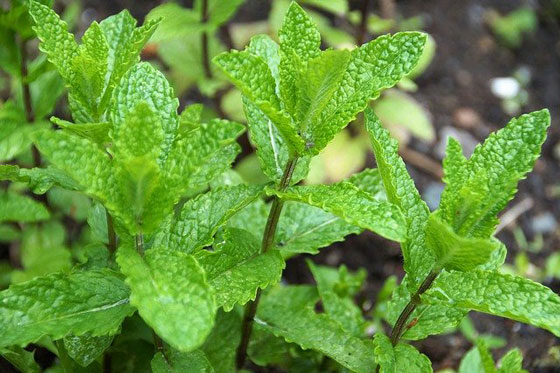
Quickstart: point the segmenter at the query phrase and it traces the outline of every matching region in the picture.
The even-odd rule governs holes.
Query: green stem
[[[437,277],[440,273],[440,269],[433,269],[424,280],[418,289],[411,298],[409,302],[403,310],[399,316],[392,330],[390,338],[393,346],[396,346],[400,339],[402,335],[406,330],[408,323],[409,318],[416,308],[421,302],[420,296],[427,290],[429,289],[433,282]]]
[[[63,368],[66,373],[71,373],[74,371],[73,366],[74,365],[66,350],[62,339],[55,341],[55,345],[57,349],[58,353],[58,357],[61,364]]]
[[[256,314],[261,295],[261,289],[257,289],[255,300],[249,303],[246,307],[242,323],[242,334],[241,341],[236,354],[236,363],[237,369],[242,369],[245,364],[247,356],[247,351],[252,331],[254,318]],[[263,235],[261,253],[265,253],[273,246],[276,230],[281,212],[283,207],[283,201],[275,195],[272,204]],[[298,158],[296,157],[289,160],[286,166],[278,188],[281,191],[285,190],[290,184],[297,162]]]

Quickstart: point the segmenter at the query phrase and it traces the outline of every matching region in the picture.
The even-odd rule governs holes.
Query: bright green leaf
[[[0,222],[6,221],[29,222],[39,221],[49,219],[50,215],[45,206],[29,197],[14,192],[6,191],[0,191]]]
[[[416,373],[424,373],[433,372],[430,360],[424,355],[419,352],[411,345],[400,343],[393,347],[388,337],[382,333],[376,333],[374,340],[376,362],[380,365],[379,373],[405,372]]]
[[[178,250],[172,250],[160,248],[152,248],[148,250],[143,259],[130,244],[120,245],[117,255],[117,261],[122,271],[127,277],[126,281],[131,289],[130,303],[137,308],[139,313],[161,338],[175,348],[185,352],[192,351],[201,346],[213,327],[216,310],[214,296],[210,287],[206,281],[204,271],[193,257]]]
[[[50,336],[54,341],[70,334],[81,335],[88,333],[94,336],[108,335],[116,333],[124,318],[132,314],[133,310],[129,305],[129,289],[115,272],[108,270],[96,270],[98,271],[77,272],[69,275],[58,273],[34,279],[28,282],[12,286],[7,290],[0,292],[0,341],[1,346],[19,345],[23,346],[35,342],[45,335]]]
[[[105,351],[112,343],[114,336],[110,335],[100,336],[93,336],[86,334],[80,336],[70,335],[65,337],[63,341],[65,349],[70,357],[82,367],[86,367],[95,361],[98,357],[102,356]]]

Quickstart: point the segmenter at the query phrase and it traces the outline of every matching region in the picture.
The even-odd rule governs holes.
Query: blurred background
[[[400,152],[430,209],[436,209],[443,189],[441,164],[448,135],[458,138],[469,157],[475,146],[491,132],[504,126],[511,117],[542,108],[549,108],[553,119],[548,138],[534,172],[520,185],[520,192],[501,217],[498,236],[509,248],[506,270],[539,281],[560,292],[560,128],[560,0],[482,0],[460,1],[436,0],[307,0],[298,2],[312,15],[322,35],[324,48],[350,48],[384,33],[420,29],[430,35],[425,52],[417,69],[396,87],[385,92],[371,105],[382,122],[400,142]],[[183,107],[193,103],[205,103],[204,117],[216,116],[244,122],[241,97],[212,66],[210,59],[223,50],[243,48],[253,35],[265,33],[275,37],[290,0],[229,0],[239,5],[232,11],[193,8],[193,1],[109,1],[93,0],[73,1],[55,0],[54,8],[67,20],[70,29],[80,38],[89,24],[126,9],[141,22],[147,18],[163,17],[162,23],[141,55],[167,74]],[[461,358],[477,338],[484,338],[498,357],[514,346],[520,348],[524,356],[524,367],[533,372],[560,371],[560,341],[549,333],[521,323],[473,313],[456,332],[414,343],[434,364],[434,371],[458,367]],[[374,314],[374,300],[382,300],[384,293],[404,275],[399,247],[367,232],[325,249],[312,260],[334,266],[345,264],[351,270],[365,269],[367,277],[359,300],[366,311]],[[332,183],[375,164],[360,117],[332,141],[322,154],[314,160],[306,183]],[[55,252],[53,259],[66,263],[84,238],[90,201],[79,195],[53,188],[46,194],[49,204],[63,208],[62,223],[50,228],[48,243],[72,253]],[[35,276],[32,265],[18,257],[21,247],[38,245],[32,240],[0,227],[0,288]],[[236,163],[236,170],[249,182],[265,181],[248,138],[241,139],[243,152]],[[52,112],[58,117],[70,119],[60,79],[55,73],[36,88],[52,91]],[[313,282],[303,256],[289,260],[285,274],[286,281],[293,283]],[[0,92],[3,102],[14,93],[7,74],[0,72]],[[27,144],[15,153],[21,163],[31,162]],[[213,13],[211,25],[204,21],[208,13]],[[0,148],[0,161],[10,159]],[[37,50],[36,41],[31,41],[29,49]],[[6,146],[6,138],[0,138],[0,147]],[[0,58],[5,51],[0,45]]]

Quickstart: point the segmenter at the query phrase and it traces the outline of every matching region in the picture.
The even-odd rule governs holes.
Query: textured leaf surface
[[[411,345],[400,343],[393,347],[388,337],[381,333],[377,333],[374,338],[376,362],[379,364],[381,373],[394,373],[399,372],[422,373],[433,372],[430,360],[424,355],[419,352]]]
[[[347,181],[355,185],[359,189],[369,194],[375,198],[379,200],[387,200],[386,192],[385,191],[383,181],[380,173],[378,169],[366,169],[362,171],[351,176]]]
[[[260,242],[249,232],[238,229],[230,228],[224,232],[221,237],[221,242],[214,246],[214,252],[201,251],[198,256],[199,262],[206,274],[209,285],[213,288],[216,296],[216,306],[223,307],[226,312],[230,312],[235,304],[244,304],[255,299],[257,289],[263,289],[280,281],[285,264],[278,250],[272,250],[261,254]]]
[[[286,109],[290,114],[294,115],[296,111],[296,107],[298,96],[298,80],[301,69],[302,70],[309,59],[316,57],[320,54],[320,50],[321,36],[315,24],[309,15],[296,3],[292,2],[285,16],[283,24],[278,33],[280,41],[280,52],[281,58],[279,66],[280,88],[280,96]]]
[[[233,51],[228,53],[224,53],[217,56],[213,60],[227,76],[233,84],[271,120],[282,135],[288,146],[293,150],[301,152],[304,146],[303,140],[298,135],[294,124],[289,116],[281,110],[279,99],[276,94],[276,83],[272,74],[264,59],[258,56],[252,54],[247,51],[240,52]]]
[[[177,250],[154,248],[149,249],[143,258],[137,253],[131,245],[122,245],[117,253],[117,261],[122,271],[127,277],[126,281],[131,289],[130,301],[148,325],[150,325],[159,336],[173,347],[181,351],[192,351],[201,345],[210,332],[213,326],[216,309],[212,290],[207,283],[204,272],[196,260],[191,256]]]
[[[484,144],[477,146],[471,158],[465,163],[456,145],[451,145],[448,164],[449,173],[457,172],[457,176],[447,177],[450,191],[442,195],[441,206],[444,213],[442,218],[449,223],[459,235],[470,237],[488,237],[493,233],[498,222],[496,216],[513,197],[516,191],[518,181],[524,177],[532,169],[536,159],[540,153],[541,147],[546,138],[546,131],[550,124],[550,115],[547,109],[520,116],[511,120],[506,127],[490,135]],[[478,193],[477,200],[471,200],[478,189],[486,193]]]
[[[93,336],[87,334],[80,336],[71,335],[64,338],[64,346],[69,356],[81,366],[86,367],[92,363],[105,352],[105,351],[112,343],[114,336],[110,335],[104,336]]]
[[[81,335],[88,333],[95,336],[115,334],[124,318],[132,314],[133,309],[129,304],[129,289],[115,272],[108,270],[95,270],[97,271],[78,272],[68,275],[59,273],[37,278],[28,282],[12,286],[0,293],[0,346],[19,345],[23,346],[36,341],[44,335],[50,336],[54,341],[70,334]]]
[[[74,58],[78,53],[78,46],[72,34],[67,31],[67,26],[66,22],[62,21],[56,13],[48,7],[35,1],[29,1],[29,11],[35,22],[34,29],[40,41],[40,49],[47,54],[49,61],[55,65],[63,78],[67,81],[72,80],[75,74],[72,67],[72,62]]]
[[[521,351],[516,348],[511,350],[501,359],[500,364],[500,368],[498,369],[498,373],[526,373],[527,371],[522,368],[522,363],[523,357]]]
[[[316,350],[330,357],[352,371],[359,372],[371,372],[375,364],[372,342],[362,340],[344,331],[339,323],[330,318],[325,314],[318,314],[313,311],[313,306],[317,299],[317,294],[313,288],[306,286],[291,286],[282,288],[277,288],[264,296],[259,306],[256,321],[274,334],[299,345],[303,348]]]
[[[309,151],[316,155],[333,137],[362,111],[366,108],[369,100],[376,98],[383,89],[393,86],[404,76],[413,69],[422,53],[426,37],[424,33],[412,32],[402,32],[394,35],[385,35],[378,38],[353,50],[346,70],[337,89],[333,95],[333,99],[328,103],[317,119],[311,122],[304,133],[303,138],[313,141],[314,145]]]
[[[230,187],[222,187],[200,195],[188,201],[184,204],[178,217],[173,219],[162,231],[158,232],[155,241],[157,245],[164,247],[172,247],[187,253],[195,252],[205,246],[210,245],[213,241],[213,237],[217,230],[226,223],[229,218],[259,196],[262,192],[262,187],[238,185]]]
[[[100,145],[106,144],[110,142],[110,139],[108,135],[111,124],[107,122],[95,123],[74,123],[63,120],[55,117],[51,117],[50,120],[58,126],[72,133],[77,135],[88,139]]]
[[[248,128],[251,142],[256,146],[256,153],[259,159],[262,171],[275,183],[279,183],[281,179],[286,165],[290,157],[289,147],[272,121],[254,104],[244,96],[243,101],[244,109],[248,124]],[[292,177],[292,184],[296,183],[307,176],[310,159],[309,157],[301,157],[298,161]]]
[[[372,196],[358,189],[350,183],[346,182],[336,183],[338,184],[295,187],[291,187],[282,192],[267,188],[267,193],[274,194],[283,199],[298,201],[323,209],[343,219],[349,223],[374,232],[384,237],[397,241],[403,241],[406,237],[406,225],[403,215],[397,207],[387,202],[375,200]]]
[[[168,187],[184,193],[184,190],[200,188],[205,186],[216,177],[226,171],[232,164],[241,149],[235,140],[243,133],[244,128],[241,124],[225,120],[213,119],[208,123],[204,123],[184,137],[176,140],[173,144],[165,167],[166,177],[169,181]]]
[[[468,271],[486,263],[489,261],[493,252],[498,249],[499,242],[488,239],[471,238],[458,236],[447,223],[441,221],[438,214],[430,214],[426,228],[426,243],[427,247],[433,250],[437,258],[437,266],[449,270]]]
[[[524,278],[491,271],[484,271],[478,270],[469,272],[445,272],[440,274],[430,289],[422,296],[422,300],[430,304],[443,305],[466,308],[481,312],[512,319],[546,329],[558,336],[560,335],[560,297],[543,285]]]
[[[45,206],[29,197],[14,192],[6,191],[0,191],[0,222],[6,221],[21,222],[31,222],[49,219],[50,215]]]
[[[113,123],[113,130],[115,134],[113,137],[117,137],[121,127],[125,122],[130,112],[136,109],[139,102],[146,102],[150,107],[160,118],[164,135],[162,150],[164,157],[169,151],[177,131],[178,125],[178,120],[177,109],[179,102],[165,77],[149,63],[139,63],[128,70],[119,82],[113,93],[112,102],[109,109],[110,119]]]
[[[425,227],[429,213],[428,208],[420,196],[409,174],[403,161],[398,154],[398,144],[396,140],[391,138],[388,131],[386,131],[370,109],[365,111],[366,128],[369,133],[376,159],[378,169],[384,184],[388,201],[398,206],[405,215],[407,232],[407,240],[401,244],[404,260],[404,266],[409,278],[409,285],[415,290],[428,274],[436,260],[433,252],[425,248]]]

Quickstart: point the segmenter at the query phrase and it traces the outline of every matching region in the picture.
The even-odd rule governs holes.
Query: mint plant
[[[44,346],[57,355],[57,368],[66,371],[241,371],[252,365],[278,367],[287,371],[432,372],[430,360],[407,342],[454,329],[472,309],[541,327],[560,337],[560,298],[544,285],[500,272],[507,248],[494,237],[498,214],[515,195],[518,181],[530,172],[544,142],[551,117],[545,109],[518,117],[478,146],[470,159],[466,159],[458,142],[450,138],[444,163],[446,187],[438,210],[430,213],[398,153],[398,145],[367,105],[385,89],[395,85],[416,67],[427,37],[420,32],[406,32],[382,36],[352,50],[321,50],[321,37],[315,24],[296,2],[290,5],[279,33],[279,44],[266,35],[254,36],[245,50],[225,52],[212,59],[216,67],[241,91],[249,135],[268,183],[248,185],[231,167],[241,149],[237,140],[246,128],[237,122],[203,116],[203,106],[194,103],[178,113],[179,101],[163,74],[147,62],[139,62],[139,53],[159,24],[155,18],[139,26],[126,10],[88,27],[79,44],[58,15],[49,6],[31,0],[23,7],[40,42],[41,49],[66,85],[72,121],[50,117],[58,128],[38,128],[29,135],[49,166],[43,167],[0,166],[0,177],[38,194],[53,190],[64,191],[47,207],[12,190],[2,191],[0,221],[25,223],[45,221],[22,232],[1,228],[21,241],[23,269],[12,276],[12,286],[0,292],[0,354],[22,371],[40,371],[32,352],[22,348],[31,344]],[[307,263],[316,285],[280,284],[287,259],[298,254],[316,254],[322,248],[366,229],[401,245],[406,275],[400,284],[392,276],[379,296],[372,320],[355,301],[367,273]],[[297,185],[308,173],[309,161],[363,111],[378,168],[365,170],[343,181],[328,185]],[[475,339],[476,347],[463,358],[461,370],[522,372],[520,351],[512,350],[496,365],[483,339]],[[65,208],[64,192],[83,197],[80,214],[87,223],[87,233],[66,249],[64,228],[53,216]],[[220,21],[236,9],[233,5],[220,12],[212,13]],[[385,335],[381,318],[393,328]],[[221,23],[215,20],[208,32]],[[45,247],[52,256],[43,256]]]

